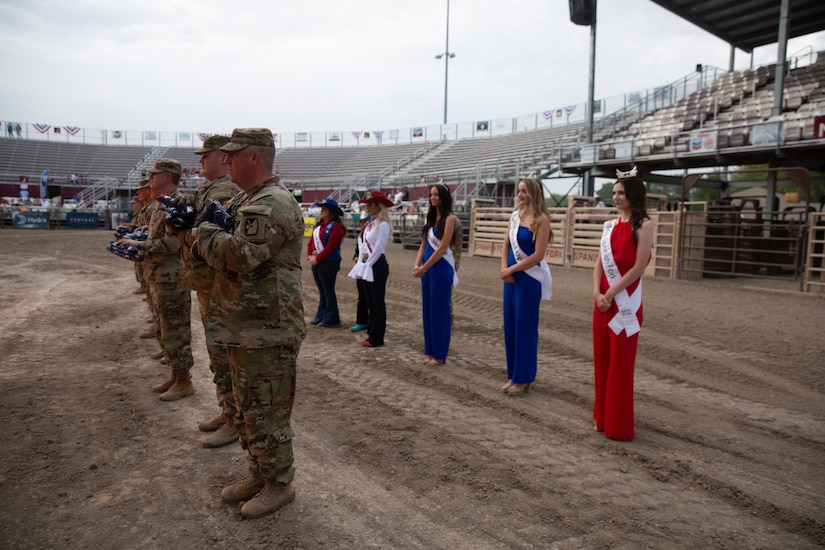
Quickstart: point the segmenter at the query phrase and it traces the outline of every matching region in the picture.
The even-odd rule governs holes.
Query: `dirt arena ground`
[[[415,253],[395,246],[390,252],[388,345],[366,350],[348,330],[310,327],[298,360],[298,391],[294,414],[297,500],[264,520],[249,521],[219,499],[220,489],[245,475],[244,453],[237,444],[217,450],[202,449],[197,424],[217,412],[201,327],[193,325],[196,395],[173,403],[162,403],[148,388],[165,377],[165,368],[148,357],[158,344],[137,338],[148,312],[135,290],[132,264],[105,251],[111,231],[45,231],[4,229],[0,231],[0,418],[5,436],[0,452],[0,549],[290,548],[429,549],[586,548],[822,548],[825,536],[825,301],[815,296],[744,288],[730,284],[645,280],[646,323],[641,334],[636,380],[637,440],[627,443],[610,441],[592,431],[591,274],[588,270],[554,268],[554,300],[542,305],[539,375],[533,392],[521,399],[498,391],[505,378],[497,259],[463,257],[456,294],[453,342],[447,365],[435,367],[421,365],[420,288],[410,274]],[[344,323],[354,323],[355,283],[341,274],[337,285]],[[315,312],[317,293],[307,268],[304,273],[306,312]]]

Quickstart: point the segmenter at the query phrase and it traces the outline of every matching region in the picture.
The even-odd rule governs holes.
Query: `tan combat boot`
[[[248,477],[242,480],[224,488],[221,492],[221,497],[222,501],[228,504],[234,504],[251,498],[257,494],[263,489],[265,484],[262,479]]]
[[[295,497],[295,491],[291,484],[285,485],[277,485],[273,483],[266,483],[262,491],[242,506],[241,511],[242,516],[252,519],[260,518],[276,511],[285,505],[293,501]]]
[[[154,327],[147,327],[144,331],[139,334],[139,338],[142,339],[148,339],[157,337],[155,332]]]
[[[175,370],[175,382],[168,390],[160,395],[159,399],[163,401],[173,401],[194,394],[195,391],[191,381],[190,375],[188,370]]]
[[[163,393],[173,386],[176,380],[176,371],[172,370],[169,379],[159,384],[152,386],[152,392],[157,393]]]
[[[205,432],[213,432],[225,424],[229,419],[223,414],[219,414],[219,415],[209,420],[203,422],[198,425],[198,430]]]
[[[235,425],[233,420],[230,419],[223,424],[220,428],[211,435],[202,441],[202,446],[205,448],[219,448],[239,441],[239,433]]]
[[[152,359],[159,360],[165,358],[163,350],[160,350],[156,352],[152,354],[151,354],[150,358]]]

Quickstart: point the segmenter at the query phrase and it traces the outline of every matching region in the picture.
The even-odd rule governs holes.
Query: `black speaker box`
[[[579,25],[585,25],[589,26],[595,23],[595,0],[569,0],[570,18],[573,23]]]

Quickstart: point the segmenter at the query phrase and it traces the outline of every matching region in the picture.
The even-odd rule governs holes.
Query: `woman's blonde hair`
[[[390,233],[390,243],[392,239],[393,227],[392,221],[390,217],[389,211],[387,206],[379,202],[374,203],[379,209],[378,214],[374,218],[380,222],[383,221],[387,223],[389,227]]]
[[[520,181],[525,183],[527,194],[530,199],[529,208],[532,218],[530,229],[533,234],[533,240],[535,241],[537,232],[542,214],[547,215],[549,221],[550,215],[545,201],[543,186],[539,180],[534,178],[526,178]],[[551,228],[548,243],[552,242],[553,237],[553,233]]]

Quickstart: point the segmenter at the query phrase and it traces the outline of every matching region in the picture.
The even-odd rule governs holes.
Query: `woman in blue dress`
[[[511,217],[502,248],[500,277],[503,282],[503,316],[508,380],[501,390],[510,395],[523,395],[529,391],[530,386],[536,378],[537,363],[539,307],[541,300],[549,300],[552,293],[552,280],[547,264],[544,259],[547,247],[552,239],[549,216],[541,183],[538,179],[528,178],[519,182],[516,197],[517,208]]]
[[[429,198],[430,204],[425,225],[422,232],[422,241],[418,251],[412,275],[421,280],[425,365],[443,364],[446,360],[450,344],[451,330],[451,300],[452,288],[459,282],[455,270],[455,261],[450,246],[455,238],[455,217],[452,213],[452,198],[448,187],[443,184],[435,184],[430,189]]]

